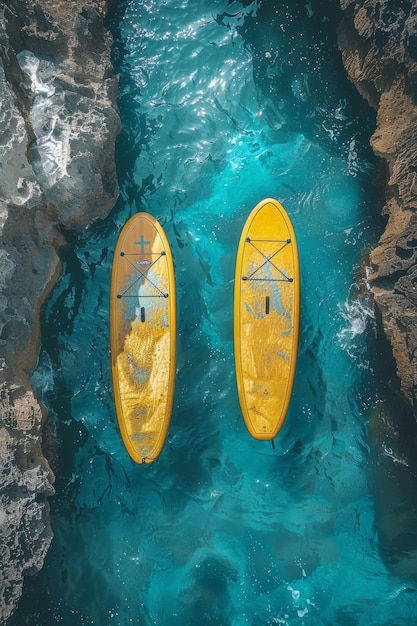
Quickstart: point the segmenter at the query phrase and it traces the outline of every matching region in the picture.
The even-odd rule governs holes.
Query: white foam
[[[339,305],[339,311],[346,324],[344,328],[338,333],[338,339],[342,344],[351,343],[358,335],[362,335],[366,331],[369,321],[375,319],[374,313],[366,298],[347,299],[343,305]]]

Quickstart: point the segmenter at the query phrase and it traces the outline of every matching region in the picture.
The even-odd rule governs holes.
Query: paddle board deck
[[[112,272],[110,306],[110,328],[112,373],[115,405],[122,438],[126,448],[133,460],[139,463],[151,463],[157,458],[163,447],[167,435],[173,402],[175,369],[176,331],[176,305],[173,261],[166,235],[157,220],[147,213],[137,213],[127,222],[122,230],[116,246]]]
[[[237,253],[234,301],[234,341],[237,387],[241,409],[247,428],[253,437],[264,440],[273,439],[282,427],[289,405],[295,373],[298,341],[299,317],[299,274],[298,255],[295,235],[290,219],[279,201],[269,198],[260,202],[250,214],[243,229]]]

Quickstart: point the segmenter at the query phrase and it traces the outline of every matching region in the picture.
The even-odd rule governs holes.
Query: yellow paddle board
[[[237,386],[241,409],[247,428],[253,437],[264,440],[273,439],[279,431],[283,423],[289,406],[295,372],[298,342],[300,296],[298,255],[294,231],[287,213],[278,201],[269,198],[260,202],[250,214],[243,229],[238,249],[236,265],[234,303],[234,343]]]
[[[166,235],[157,220],[147,213],[137,213],[126,223],[120,235],[116,246],[112,272],[110,303],[110,328],[112,373],[115,405],[122,438],[126,448],[133,460],[139,463],[151,463],[158,457],[164,445],[170,420],[174,390],[176,339],[176,305],[173,261]]]

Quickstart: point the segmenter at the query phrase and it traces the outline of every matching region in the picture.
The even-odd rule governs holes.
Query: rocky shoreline
[[[401,396],[412,410],[416,405],[417,377],[417,191],[417,89],[417,2],[393,3],[388,0],[340,0],[344,14],[338,34],[343,61],[349,77],[369,103],[377,112],[377,127],[371,139],[371,145],[376,155],[382,158],[387,165],[386,201],[383,212],[387,219],[386,229],[371,257],[374,272],[369,278],[376,308],[380,315],[383,330],[390,343],[396,364]]]
[[[118,193],[114,147],[120,124],[117,108],[117,82],[110,59],[111,38],[104,24],[108,4],[103,0],[91,2],[59,0],[6,0],[0,7],[0,237],[0,459],[2,480],[0,486],[0,540],[2,547],[0,567],[0,623],[12,614],[21,594],[24,576],[40,570],[51,541],[48,498],[53,492],[53,474],[41,452],[42,427],[45,416],[32,391],[27,376],[36,363],[39,347],[39,309],[60,274],[59,248],[66,243],[65,232],[83,230],[94,218],[106,216],[114,204]],[[371,258],[374,269],[370,284],[384,331],[391,345],[404,402],[414,408],[417,379],[417,217],[417,174],[416,159],[417,109],[415,100],[417,76],[417,1],[413,0],[394,10],[388,0],[340,0],[344,16],[339,28],[339,44],[347,74],[377,113],[377,127],[371,141],[375,153],[386,161],[388,171],[384,212],[387,217],[387,228]]]
[[[48,496],[52,495],[54,477],[41,450],[41,437],[44,415],[26,377],[36,363],[39,349],[39,314],[41,306],[60,274],[59,248],[66,243],[65,232],[84,229],[95,218],[106,215],[114,205],[118,192],[114,153],[115,140],[120,128],[117,106],[117,81],[111,63],[111,37],[104,25],[108,4],[103,0],[84,2],[77,0],[21,0],[2,3],[0,7],[0,255],[0,458],[2,478],[0,488],[0,623],[4,622],[12,613],[21,594],[24,576],[35,573],[41,568],[52,538],[49,516]]]

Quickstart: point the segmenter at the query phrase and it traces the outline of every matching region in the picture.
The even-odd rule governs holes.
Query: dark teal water
[[[414,437],[406,421],[396,421],[384,388],[386,355],[378,342],[365,279],[367,251],[379,237],[378,167],[367,145],[376,120],[346,78],[337,47],[338,2],[304,2],[201,0],[128,0],[112,22],[120,71],[120,107],[124,130],[117,147],[121,195],[109,219],[96,222],[64,251],[64,272],[44,311],[42,356],[31,380],[51,412],[44,445],[56,473],[56,496],[51,500],[54,540],[42,573],[29,580],[13,625],[107,625],[216,626],[413,624],[417,600],[415,577],[415,469],[400,443],[405,432]],[[120,228],[133,212],[146,210],[162,221],[172,247],[176,272],[178,307],[178,346],[176,394],[168,442],[156,465],[136,466],[126,454],[119,435],[112,398],[109,352],[109,285],[113,251]],[[291,216],[298,240],[301,269],[301,331],[297,373],[288,418],[274,446],[251,439],[241,418],[234,379],[232,329],[234,262],[241,229],[252,206],[268,195],[280,199]]]

